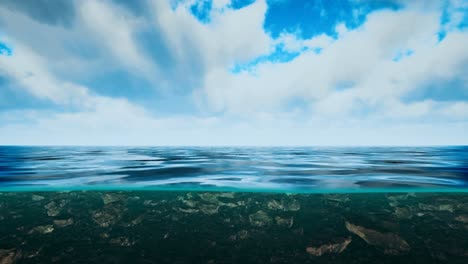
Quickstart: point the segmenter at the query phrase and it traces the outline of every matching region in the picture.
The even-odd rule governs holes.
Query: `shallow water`
[[[39,190],[133,190],[150,189],[157,190],[254,191],[297,192],[316,192],[421,191],[450,191],[465,192],[468,188],[468,147],[361,147],[338,148],[272,147],[266,148],[238,147],[35,147],[14,147],[0,146],[0,191]]]
[[[0,193],[0,263],[426,263],[468,263],[468,195],[461,193],[395,193],[339,194],[298,194],[223,192],[186,192],[136,191],[116,192],[76,191],[72,192],[14,192]]]

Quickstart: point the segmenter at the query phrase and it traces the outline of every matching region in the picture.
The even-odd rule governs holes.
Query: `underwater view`
[[[0,263],[331,263],[468,263],[468,147],[351,147],[345,148],[249,147],[15,147],[0,146]]]

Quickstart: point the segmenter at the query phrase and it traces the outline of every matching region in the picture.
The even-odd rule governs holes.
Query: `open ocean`
[[[332,263],[468,263],[468,147],[187,147],[36,147],[0,146],[0,263]]]

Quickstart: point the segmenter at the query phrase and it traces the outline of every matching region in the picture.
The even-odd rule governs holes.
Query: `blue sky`
[[[247,0],[87,1],[25,1],[5,0],[0,3],[0,144],[45,145],[427,145],[468,144],[468,1],[459,0],[443,1],[359,0],[337,1]]]

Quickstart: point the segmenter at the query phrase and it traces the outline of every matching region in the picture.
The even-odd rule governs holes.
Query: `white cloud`
[[[154,82],[161,78],[159,70],[155,63],[149,59],[136,40],[136,35],[140,29],[145,29],[145,21],[132,15],[124,9],[105,1],[85,1],[74,1],[77,14],[69,27],[41,23],[21,13],[12,11],[0,6],[0,22],[3,26],[2,30],[10,41],[21,43],[36,53],[47,58],[47,65],[52,73],[77,80],[82,79],[87,79],[93,76],[123,69]]]
[[[447,105],[435,107],[429,102],[412,103],[407,105],[401,102],[400,97],[434,80],[447,80],[467,75],[468,55],[468,36],[467,32],[453,31],[448,33],[446,39],[438,44],[437,33],[439,29],[440,9],[411,9],[394,11],[386,10],[371,13],[364,24],[357,29],[351,30],[339,25],[339,37],[335,40],[323,35],[306,40],[293,39],[291,35],[283,34],[279,40],[284,42],[287,50],[297,51],[304,47],[323,48],[322,52],[306,51],[289,63],[275,64],[269,62],[257,65],[253,74],[246,72],[232,75],[226,67],[212,68],[205,77],[203,91],[214,110],[246,115],[256,111],[281,111],[282,107],[295,98],[302,98],[311,105],[313,110],[310,115],[352,116],[363,107],[372,108],[371,114],[393,117],[398,116],[404,118],[419,117],[434,113]],[[392,60],[401,50],[412,50],[413,54],[396,62]],[[345,90],[337,89],[343,82],[352,86]]]
[[[48,67],[47,60],[37,54],[28,47],[14,41],[15,50],[11,56],[0,56],[0,74],[6,76],[14,81],[33,95],[37,97],[50,100],[58,104],[85,106],[88,102],[90,97],[87,89],[75,84],[63,81],[59,81],[49,72]]]
[[[187,65],[187,67],[201,67],[204,69],[210,69],[217,66],[224,67],[237,61],[247,61],[254,58],[260,54],[264,54],[268,53],[271,47],[270,39],[263,29],[263,23],[267,6],[265,0],[260,0],[244,8],[237,10],[229,8],[218,9],[214,7],[210,13],[211,22],[208,24],[201,23],[190,11],[187,5],[180,4],[174,11],[168,2],[164,1],[152,1],[155,23],[156,27],[163,33],[164,39],[171,50],[178,59],[178,63]],[[228,1],[224,1],[220,6],[225,6]]]
[[[138,28],[145,27],[145,21],[132,16],[131,14],[122,8],[102,1],[83,0],[85,1],[77,1],[77,8],[79,15],[79,24],[84,25],[90,34],[86,36],[94,38],[96,43],[104,45],[103,50],[107,50],[111,52],[112,56],[114,57],[134,73],[143,74],[147,79],[155,82],[159,73],[157,68],[154,63],[145,56],[145,52],[138,46],[134,35],[138,32]]]

